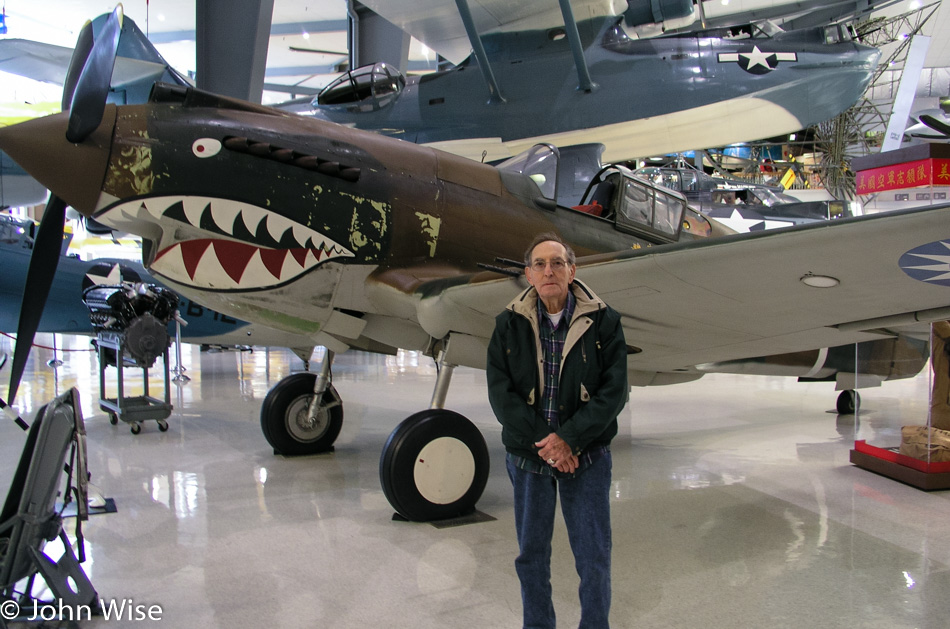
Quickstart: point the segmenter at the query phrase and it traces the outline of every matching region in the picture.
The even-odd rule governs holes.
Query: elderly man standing
[[[628,397],[625,342],[619,315],[575,278],[575,254],[557,234],[548,233],[537,236],[526,251],[524,272],[531,287],[516,297],[498,317],[489,347],[487,373],[490,403],[502,427],[508,473],[513,486],[516,528],[520,552],[515,562],[521,585],[524,628],[554,628],[556,624],[551,592],[551,547],[556,503],[559,498],[580,581],[581,629],[607,628],[611,594],[610,569],[611,537],[609,490],[611,479],[610,442],[617,433],[617,418]]]

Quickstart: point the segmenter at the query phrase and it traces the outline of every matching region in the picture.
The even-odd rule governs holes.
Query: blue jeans
[[[524,629],[554,629],[556,624],[550,579],[551,546],[557,498],[560,493],[561,507],[575,561],[575,567],[580,579],[579,594],[581,609],[580,629],[605,629],[609,627],[608,619],[611,597],[610,562],[611,550],[611,531],[609,506],[612,460],[609,451],[574,479],[558,479],[521,470],[508,461],[507,467],[514,491],[515,521],[520,553],[515,563],[522,590]]]

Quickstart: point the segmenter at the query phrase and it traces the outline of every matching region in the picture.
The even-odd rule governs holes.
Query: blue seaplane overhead
[[[589,143],[604,144],[604,163],[755,140],[790,133],[834,117],[855,103],[867,87],[881,53],[852,40],[848,28],[838,25],[784,31],[769,21],[652,37],[696,20],[693,2],[666,0],[647,10],[648,2],[633,2],[621,13],[612,12],[612,2],[573,0],[564,13],[553,0],[518,3],[478,2],[468,37],[460,22],[460,6],[445,0],[406,3],[401,0],[377,0],[366,5],[457,65],[449,70],[407,78],[392,65],[380,62],[354,69],[333,80],[318,95],[280,104],[278,108],[423,144],[477,160],[494,161],[511,157],[542,141],[561,146]],[[186,86],[190,81],[170,67],[131,19],[123,20],[108,101],[124,104],[143,103],[156,80]],[[65,110],[72,93],[67,68],[71,49],[21,40],[0,40],[4,71],[35,76],[35,64],[17,61],[23,56],[47,58],[42,75],[46,81],[66,82]],[[96,18],[80,37],[77,50],[99,36],[107,15]],[[778,3],[774,12],[801,10],[800,3]],[[479,9],[491,13],[490,25]]]
[[[590,142],[605,144],[604,161],[609,162],[779,136],[832,118],[852,106],[867,88],[881,53],[852,40],[846,27],[830,26],[786,32],[770,24],[642,39],[629,36],[622,16],[605,16],[576,23],[582,54],[576,55],[563,26],[482,36],[486,59],[483,65],[474,54],[450,70],[408,79],[385,62],[352,70],[329,84],[312,100],[295,101],[280,106],[290,111],[431,146],[475,159],[491,161],[512,156],[541,141],[561,146]]]

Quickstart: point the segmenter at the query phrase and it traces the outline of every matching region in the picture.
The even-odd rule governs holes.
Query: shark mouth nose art
[[[253,290],[281,285],[334,258],[355,256],[352,252],[318,231],[255,205],[208,197],[160,197],[117,204],[96,217],[104,223],[116,227],[131,220],[149,219],[153,221],[173,219],[201,231],[198,236],[169,243],[164,238],[150,267],[155,272],[180,284],[211,290]]]

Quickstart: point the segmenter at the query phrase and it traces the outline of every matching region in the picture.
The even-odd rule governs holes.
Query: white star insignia
[[[748,69],[750,70],[756,66],[760,65],[771,71],[772,67],[768,62],[768,58],[774,53],[762,52],[756,45],[751,52],[739,54],[748,60]]]
[[[121,270],[119,264],[114,264],[107,275],[94,275],[90,273],[86,273],[86,278],[95,285],[117,285],[121,283]]]
[[[740,233],[752,231],[755,229],[770,229],[789,226],[795,223],[791,222],[758,218],[746,218],[742,216],[738,209],[733,209],[732,213],[728,218],[722,217],[716,217],[717,221],[724,224]]]

